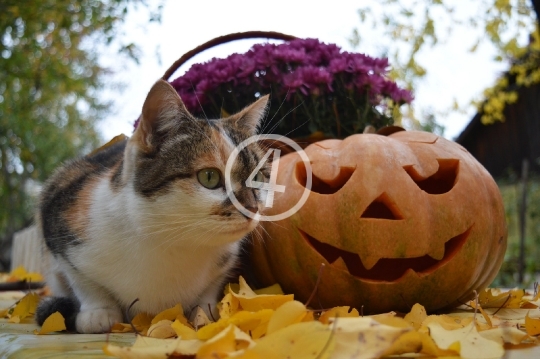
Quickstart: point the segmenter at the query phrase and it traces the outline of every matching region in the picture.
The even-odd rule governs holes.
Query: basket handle
[[[238,40],[257,38],[263,38],[288,41],[296,39],[296,37],[294,36],[272,31],[249,31],[243,32],[233,33],[215,38],[187,52],[183,55],[169,67],[163,76],[162,79],[167,81],[174,73],[179,68],[186,62],[198,54],[210,48],[226,43]]]

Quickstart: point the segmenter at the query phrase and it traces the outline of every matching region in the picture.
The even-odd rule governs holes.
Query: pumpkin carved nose
[[[404,219],[396,204],[389,197],[385,191],[380,196],[375,199],[366,209],[361,216],[361,218],[385,219],[390,220],[399,220]]]

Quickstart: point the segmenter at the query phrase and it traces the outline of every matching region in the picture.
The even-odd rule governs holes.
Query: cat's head
[[[215,241],[225,243],[240,239],[256,227],[257,221],[242,213],[234,206],[225,189],[225,169],[229,156],[238,144],[255,134],[265,114],[269,96],[261,98],[240,112],[227,118],[212,120],[195,118],[186,109],[177,93],[166,81],[160,80],[151,89],[144,103],[139,125],[127,145],[123,166],[122,181],[129,185],[136,198],[137,211],[144,211],[139,218],[147,226],[155,226],[156,230],[162,225],[167,227],[165,235],[182,234],[183,239],[211,245]],[[238,155],[230,173],[232,188],[239,203],[245,208],[255,213],[262,209],[262,204],[265,199],[265,191],[247,187],[245,182],[258,165],[264,154],[256,143],[248,146]],[[269,177],[264,166],[257,180],[264,180]]]

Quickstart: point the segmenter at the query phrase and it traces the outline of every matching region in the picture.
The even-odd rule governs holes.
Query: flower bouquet
[[[225,58],[214,58],[207,62],[193,65],[186,73],[170,83],[177,90],[189,111],[200,117],[219,117],[239,111],[262,95],[271,94],[271,103],[267,119],[262,129],[262,133],[276,133],[295,138],[303,138],[311,136],[343,138],[353,134],[362,132],[367,125],[379,128],[393,123],[392,111],[401,105],[412,100],[411,92],[399,87],[387,77],[388,62],[386,58],[373,58],[363,54],[343,51],[336,45],[323,43],[316,39],[294,39],[281,44],[268,43],[257,44],[244,54],[233,54]]]

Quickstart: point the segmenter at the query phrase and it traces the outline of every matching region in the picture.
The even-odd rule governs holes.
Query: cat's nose
[[[257,208],[259,207],[246,206],[245,209],[254,214],[257,214],[259,209]],[[249,220],[252,220],[253,218],[241,212],[244,217]]]
[[[257,208],[259,207],[247,206],[249,207],[245,207],[245,209],[255,214],[257,213],[259,209]]]

